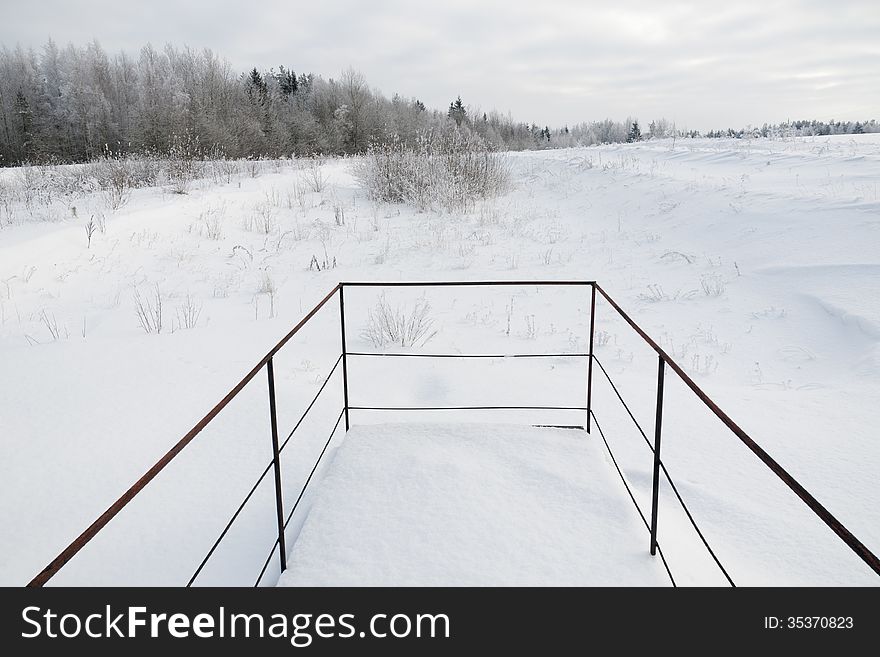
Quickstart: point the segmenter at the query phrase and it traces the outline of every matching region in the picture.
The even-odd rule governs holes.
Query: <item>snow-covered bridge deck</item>
[[[288,570],[280,577],[279,586],[320,585],[442,586],[459,585],[669,585],[661,561],[648,555],[649,537],[597,437],[578,430],[485,424],[385,424],[354,427],[346,436],[324,478],[318,484],[312,509],[290,552]]]

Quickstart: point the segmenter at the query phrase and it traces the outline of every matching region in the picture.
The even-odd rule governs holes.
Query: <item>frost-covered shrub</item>
[[[303,172],[303,179],[305,183],[312,192],[319,193],[323,191],[327,182],[327,178],[322,167],[324,163],[323,159],[313,155],[308,161],[308,163]]]
[[[0,227],[23,221],[58,221],[75,214],[79,199],[97,194],[105,207],[114,213],[126,204],[133,190],[161,186],[174,193],[187,194],[195,181],[212,178],[215,183],[230,183],[234,177],[291,166],[290,160],[229,160],[219,148],[206,149],[195,135],[185,134],[172,136],[169,148],[163,151],[149,149],[137,152],[116,151],[107,146],[94,161],[71,164],[59,164],[47,159],[39,164],[22,163],[14,169],[4,170],[0,182]]]
[[[13,189],[12,186],[1,178],[0,179],[0,227],[7,223],[11,223],[12,219]]]
[[[726,287],[724,280],[718,275],[706,275],[701,278],[701,286],[705,295],[711,297],[718,297],[724,294]]]
[[[134,183],[132,172],[132,166],[133,161],[128,158],[118,156],[107,148],[101,160],[94,165],[95,175],[108,207],[115,212],[127,203]]]
[[[500,195],[508,185],[509,176],[507,164],[503,156],[491,151],[479,137],[471,133],[458,130],[452,130],[442,134],[431,131],[422,134],[412,143],[407,143],[396,137],[370,146],[364,158],[354,167],[354,175],[374,201],[409,203],[421,209],[443,209],[454,211],[470,209],[477,201]]]
[[[182,136],[175,136],[170,147],[165,165],[165,173],[172,192],[178,194],[187,194],[192,182],[205,176],[205,164],[198,137],[188,133]]]
[[[398,345],[402,347],[422,346],[438,333],[434,328],[434,320],[430,317],[431,308],[429,302],[423,297],[417,300],[411,309],[404,308],[399,305],[394,306],[389,303],[383,293],[378,299],[375,308],[368,310],[368,322],[362,333],[363,338],[370,341],[374,346],[380,348],[390,345]]]

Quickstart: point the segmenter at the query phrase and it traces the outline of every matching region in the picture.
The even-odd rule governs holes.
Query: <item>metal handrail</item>
[[[39,587],[44,585],[135,497],[152,480],[226,407],[272,358],[341,288],[337,284],[311,311],[284,336],[230,391],[223,399],[219,402],[157,462],[104,512],[41,571],[29,582],[28,587]]]
[[[752,452],[784,483],[856,554],[876,573],[880,576],[880,560],[786,470],[762,448],[709,397],[677,363],[616,303],[598,283],[594,283],[594,287],[618,313],[658,355],[660,361],[669,366],[694,393],[748,449]],[[657,378],[662,389],[662,369]],[[655,475],[655,488],[658,479]]]
[[[729,582],[733,582],[704,537],[677,490],[660,456],[665,366],[669,366],[704,404],[856,554],[876,573],[880,575],[880,560],[722,410],[687,374],[595,281],[438,281],[340,282],[257,363],[228,394],[117,500],[40,572],[27,586],[43,586],[74,556],[193,440],[263,368],[267,368],[273,458],[199,566],[189,583],[197,576],[270,469],[274,469],[275,496],[278,536],[257,581],[258,586],[274,552],[278,547],[281,570],[286,568],[284,532],[343,418],[347,432],[350,427],[350,410],[495,410],[502,409],[586,411],[586,429],[588,433],[596,419],[592,409],[592,385],[593,361],[597,363],[654,454],[651,520],[647,520],[638,505],[612,453],[611,457],[633,502],[651,534],[650,553],[659,552],[671,580],[675,583],[657,540],[658,500],[660,473],[665,476],[705,546]],[[450,287],[455,286],[515,286],[519,287],[574,286],[591,287],[589,353],[535,354],[425,354],[348,352],[346,346],[344,291],[346,287]],[[360,406],[349,403],[348,356],[422,357],[427,358],[495,358],[588,357],[586,406],[450,406],[444,407]],[[342,353],[319,391],[285,441],[279,446],[275,397],[273,356],[338,293],[339,297]],[[605,369],[594,355],[595,316],[597,291],[658,355],[658,368],[655,433],[653,446],[634,417]],[[342,365],[344,403],[335,426],[286,520],[281,489],[280,454],[324,389],[341,361]],[[599,430],[610,454],[611,448],[603,433]]]

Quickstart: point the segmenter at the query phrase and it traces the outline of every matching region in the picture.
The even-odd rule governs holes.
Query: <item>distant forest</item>
[[[350,68],[334,79],[281,66],[273,70],[239,73],[214,52],[168,46],[159,50],[148,44],[136,56],[123,52],[109,56],[96,40],[81,48],[70,44],[62,49],[50,40],[40,51],[0,48],[0,167],[30,162],[78,162],[131,153],[168,153],[183,142],[204,156],[235,158],[364,153],[373,143],[413,143],[427,132],[459,131],[477,135],[489,149],[502,150],[553,148],[630,141],[662,137],[726,137],[848,134],[880,131],[877,122],[798,121],[755,128],[719,130],[706,133],[680,129],[665,119],[656,119],[641,127],[636,119],[591,121],[558,128],[520,122],[496,111],[485,112],[456,98],[443,110],[427,108],[419,99],[395,94],[390,99],[370,87],[363,75]]]

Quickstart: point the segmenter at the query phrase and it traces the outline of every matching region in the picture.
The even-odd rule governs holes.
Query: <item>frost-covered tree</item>
[[[293,70],[286,70],[284,66],[279,66],[279,71],[273,75],[278,85],[281,94],[286,97],[296,93],[298,86],[297,76]]]
[[[467,118],[467,111],[459,95],[453,102],[451,102],[447,113],[448,117],[453,119],[457,125],[461,126],[463,122],[465,122]]]
[[[630,126],[627,137],[627,142],[636,142],[641,140],[641,132],[638,121],[637,119],[633,120]]]
[[[428,108],[420,100],[396,95],[389,98],[370,88],[362,74],[349,68],[335,80],[281,66],[276,71],[253,68],[243,75],[213,51],[147,45],[135,53],[108,54],[98,42],[60,47],[50,40],[40,51],[0,46],[0,165],[47,161],[74,162],[129,152],[166,153],[184,143],[200,152],[231,157],[363,153],[376,141],[391,140],[412,143],[428,131],[444,132],[451,127],[478,136],[483,144],[500,151],[621,142],[638,138],[636,121],[603,120],[576,124],[561,130],[516,120],[509,114],[466,107],[459,96],[443,112]],[[759,132],[764,138],[880,132],[880,124],[871,119],[857,121],[795,121],[763,126]],[[652,138],[669,134],[668,121],[655,119],[647,131]],[[741,137],[754,131],[728,129],[711,131],[707,135]]]

